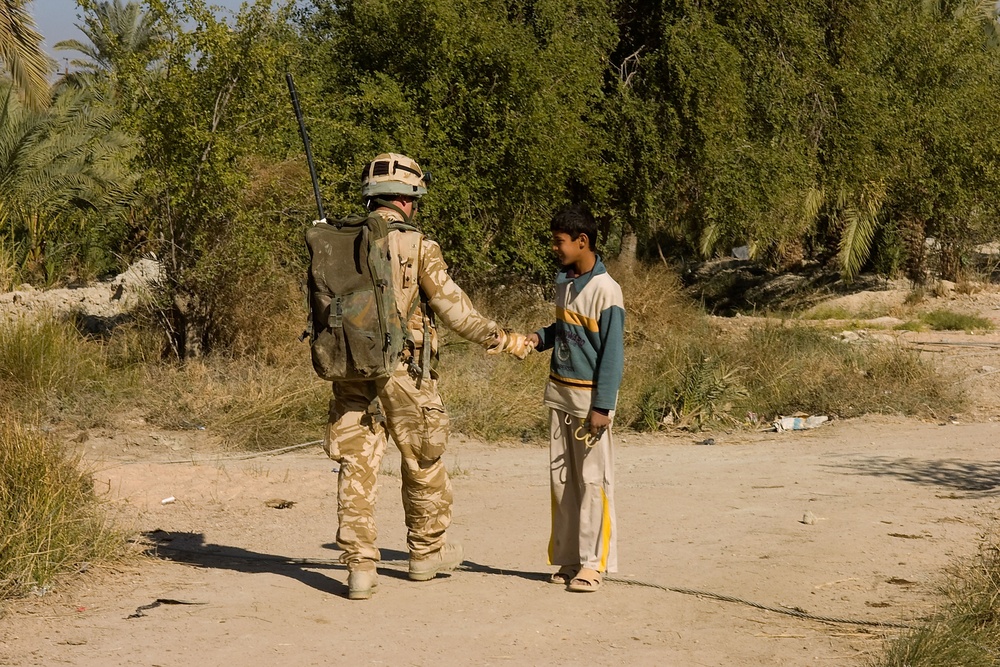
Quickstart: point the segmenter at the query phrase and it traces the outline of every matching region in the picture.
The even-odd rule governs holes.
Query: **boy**
[[[623,345],[624,309],[621,288],[608,274],[596,248],[597,227],[591,212],[579,204],[560,209],[551,222],[552,250],[564,268],[556,278],[556,322],[528,336],[528,343],[540,351],[552,348],[549,379],[543,399],[550,408],[550,477],[552,496],[552,528],[549,549],[549,563],[560,567],[550,578],[551,583],[566,585],[569,591],[592,592],[600,589],[603,573],[617,571],[616,531],[613,498],[613,449],[610,429],[623,369]]]

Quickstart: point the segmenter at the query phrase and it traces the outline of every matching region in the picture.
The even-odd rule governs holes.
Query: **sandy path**
[[[317,449],[252,461],[172,465],[145,462],[104,468],[95,478],[119,512],[141,531],[155,531],[174,549],[122,572],[95,575],[46,597],[17,602],[0,624],[0,664],[9,665],[509,665],[633,664],[682,665],[861,665],[891,632],[854,625],[832,625],[660,590],[610,583],[594,595],[571,594],[544,582],[548,517],[547,452],[537,447],[499,448],[457,440],[447,456],[455,475],[456,507],[452,538],[464,542],[468,560],[463,570],[424,584],[409,582],[396,563],[384,569],[379,591],[370,602],[344,599],[346,573],[339,565],[278,562],[274,558],[334,559],[335,497],[333,467]],[[1000,423],[937,424],[873,418],[837,423],[810,432],[717,436],[714,447],[694,444],[700,438],[626,435],[618,450],[617,473],[622,575],[669,586],[701,589],[832,616],[905,623],[927,613],[943,569],[957,557],[975,552],[978,536],[996,518],[1000,468],[994,449]],[[384,559],[405,558],[398,476],[385,475],[379,514]],[[159,606],[134,619],[127,616],[160,597],[201,603]],[[294,500],[294,507],[278,510],[264,506],[272,497]],[[818,518],[813,526],[799,522],[807,510]]]

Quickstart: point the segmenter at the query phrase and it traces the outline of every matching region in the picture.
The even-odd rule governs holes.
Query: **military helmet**
[[[392,153],[384,153],[377,156],[364,168],[361,181],[363,198],[367,199],[385,196],[405,196],[418,198],[427,193],[426,185],[430,182],[430,174],[423,172],[417,162],[404,155]]]

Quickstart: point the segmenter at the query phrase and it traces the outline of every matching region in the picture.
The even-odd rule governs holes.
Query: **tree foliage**
[[[230,24],[200,0],[154,0],[151,4],[168,36],[164,62],[148,92],[149,99],[134,111],[133,122],[144,143],[138,164],[142,172],[143,210],[147,242],[159,252],[170,282],[170,302],[160,311],[174,352],[179,358],[195,356],[232,342],[238,331],[234,311],[247,308],[246,300],[268,280],[270,269],[286,260],[280,246],[272,242],[282,234],[268,225],[275,218],[267,211],[244,206],[261,157],[278,161],[284,142],[274,140],[276,127],[290,126],[282,77],[294,42],[286,31],[287,22],[272,12],[270,0],[246,4]]]
[[[600,123],[607,55],[615,40],[615,27],[604,3],[597,0],[544,0],[536,2],[509,2],[502,0],[421,0],[414,2],[355,0],[334,3],[321,0],[304,22],[315,70],[325,73],[317,92],[323,104],[313,112],[322,118],[316,133],[324,181],[337,211],[357,206],[359,174],[364,163],[380,151],[395,150],[412,155],[435,175],[432,191],[424,201],[423,224],[447,248],[459,271],[478,272],[490,269],[506,275],[548,266],[540,237],[552,209],[579,193],[602,203],[613,173],[603,162],[607,139]]]
[[[51,262],[61,255],[45,256],[56,245],[82,244],[88,234],[75,224],[93,210],[110,216],[127,206],[135,178],[129,162],[134,151],[133,140],[116,129],[118,114],[108,106],[97,104],[88,92],[67,88],[60,88],[47,108],[35,110],[21,104],[11,87],[0,87],[0,204],[0,229],[4,230],[8,245],[15,249],[16,259],[27,274],[49,279],[58,271]]]
[[[947,278],[960,276],[970,247],[997,236],[1000,138],[992,129],[1000,115],[1000,54],[996,9],[984,0],[791,0],[779,4],[748,0],[321,0],[247,2],[235,15],[224,15],[203,0],[80,0],[83,39],[63,43],[83,56],[59,90],[77,90],[76,112],[97,119],[102,108],[139,141],[129,169],[139,194],[125,216],[127,233],[107,235],[107,252],[126,257],[153,250],[165,261],[172,295],[160,312],[178,357],[235,345],[242,327],[236,308],[247,290],[267,291],[267,277],[301,262],[300,226],[312,216],[304,160],[284,88],[284,72],[295,73],[330,217],[358,211],[361,167],[380,151],[407,152],[435,175],[419,219],[464,280],[544,279],[552,269],[545,241],[551,211],[569,200],[589,202],[601,221],[604,252],[616,252],[625,233],[635,234],[640,252],[690,259],[715,257],[745,244],[754,258],[781,267],[807,260],[838,266],[847,279],[870,269],[922,280],[932,268]],[[98,196],[93,206],[118,215]],[[82,233],[94,222],[77,216]]]

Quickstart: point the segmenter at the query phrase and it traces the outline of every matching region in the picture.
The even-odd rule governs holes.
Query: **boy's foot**
[[[593,592],[598,590],[601,586],[603,578],[600,572],[589,568],[583,568],[572,578],[566,589],[573,592]]]
[[[426,581],[434,578],[440,572],[454,569],[463,562],[463,549],[460,544],[448,543],[437,551],[424,558],[418,559],[410,558],[408,575],[410,580],[417,581]]]
[[[378,584],[378,577],[375,563],[371,561],[361,561],[350,565],[348,581],[348,598],[354,600],[369,599],[376,589]]]
[[[548,578],[549,583],[566,586],[570,583],[580,570],[580,565],[562,565],[556,573],[554,573]]]

